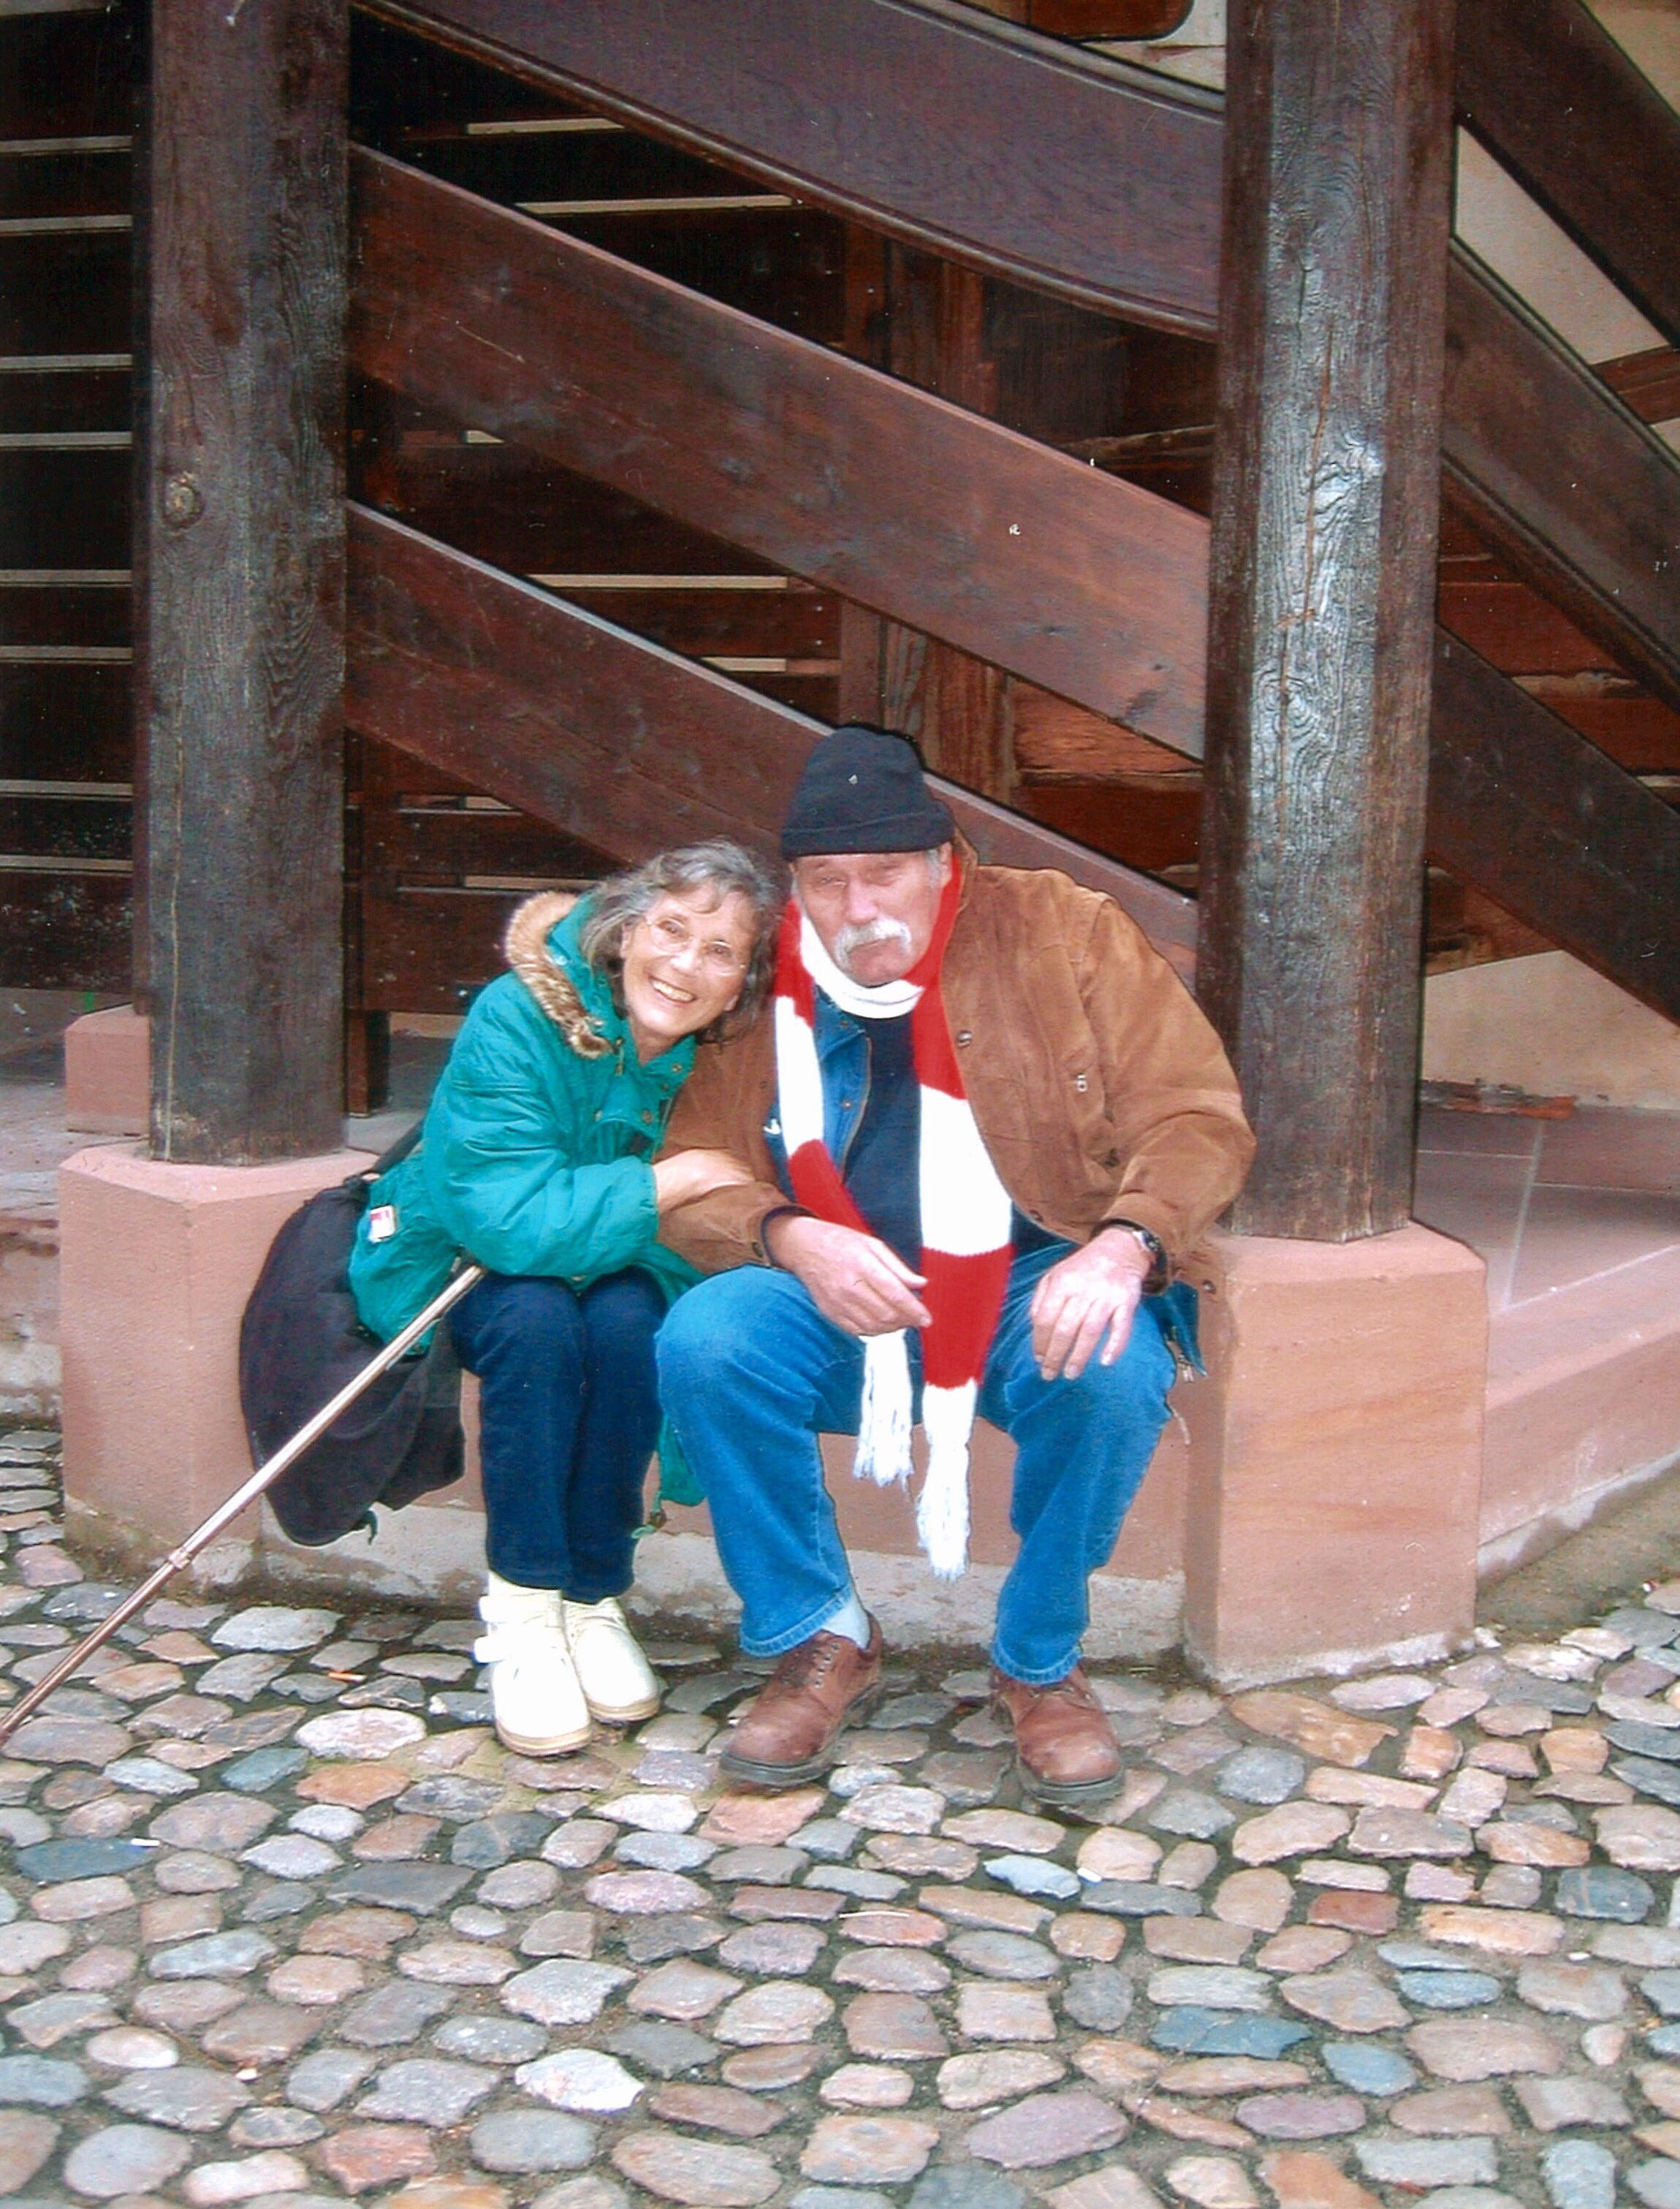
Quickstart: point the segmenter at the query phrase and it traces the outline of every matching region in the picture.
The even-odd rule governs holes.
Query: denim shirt
[[[861,1121],[867,1102],[869,1078],[869,1045],[864,1021],[841,1009],[820,990],[814,993],[814,1037],[823,1091],[824,1144],[832,1158],[841,1162]],[[1178,1279],[1159,1294],[1146,1299],[1180,1369],[1180,1377],[1205,1371],[1198,1344],[1196,1291],[1189,1283]],[[774,1098],[763,1125],[763,1135],[784,1193],[792,1195],[778,1107]],[[1031,1228],[1018,1210],[1014,1217]]]
[[[823,1141],[831,1158],[842,1162],[862,1118],[868,1099],[870,1056],[865,1022],[841,1009],[820,990],[815,991],[814,1039],[822,1086],[824,1112]],[[777,1104],[773,1100],[762,1129],[782,1189],[791,1195],[792,1189]]]

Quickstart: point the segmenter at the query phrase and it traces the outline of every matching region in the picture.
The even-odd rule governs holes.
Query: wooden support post
[[[1006,679],[997,668],[937,638],[888,622],[882,643],[882,717],[886,725],[914,737],[928,767],[980,793],[1008,804],[1014,797]],[[889,371],[972,412],[991,417],[996,413],[996,376],[984,343],[986,280],[972,269],[888,242],[886,247],[887,285],[886,361]]]
[[[220,0],[154,0],[149,101],[148,378],[138,479],[137,713],[146,766],[154,1157],[184,1163],[250,1164],[333,1151],[341,1140],[341,717],[344,557],[343,441],[347,0],[282,0],[229,10]]]
[[[1001,670],[949,643],[847,602],[842,621],[840,717],[876,723],[912,737],[929,767],[991,798],[1012,803],[1015,787],[1008,681]],[[985,346],[986,280],[974,270],[870,234],[852,233],[848,273],[848,351],[903,380],[987,418],[997,413],[997,375]]]
[[[1314,0],[1236,0],[1231,11],[1221,309],[1219,429],[1210,597],[1210,690],[1201,888],[1201,993],[1236,1062],[1261,1149],[1232,1219],[1241,1232],[1339,1242],[1398,1228],[1408,1217],[1421,977],[1419,954],[1448,201],[1453,0],[1346,0],[1328,15]]]

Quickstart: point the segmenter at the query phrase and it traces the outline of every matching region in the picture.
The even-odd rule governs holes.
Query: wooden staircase
[[[1188,874],[1201,733],[1211,364],[1219,125],[1216,100],[948,5],[660,9],[432,0],[379,9],[383,21],[503,69],[548,111],[412,129],[401,160],[356,153],[352,359],[383,390],[637,503],[720,539],[814,593],[828,629],[801,705],[895,719],[973,785],[1153,871]],[[1589,371],[1461,248],[1450,274],[1445,534],[1433,738],[1430,854],[1472,900],[1446,899],[1438,935],[1494,948],[1561,943],[1671,1014],[1680,1009],[1676,822],[1659,796],[1680,759],[1680,602],[1668,563],[1680,542],[1680,465],[1617,390],[1667,406],[1667,358]],[[1570,164],[1598,189],[1538,179],[1603,263],[1671,326],[1680,311],[1661,274],[1620,251],[1621,228],[1650,217],[1615,156],[1611,127],[1633,107],[1656,165],[1680,180],[1680,123],[1599,33],[1591,50],[1607,104],[1604,129],[1575,128]],[[707,732],[657,744],[666,829],[702,790],[762,834],[803,732],[695,672]],[[444,672],[406,659],[400,707],[377,665],[397,617],[378,526],[358,517],[352,717],[368,734],[414,746]],[[621,735],[600,699],[533,725],[525,700],[518,749],[580,750],[567,802],[547,816],[605,848],[623,849]],[[1092,415],[1051,424],[1003,400],[1011,344],[1034,307],[1061,313],[1059,369],[1082,361]],[[828,233],[828,284],[752,300],[726,244],[762,267],[774,227],[821,222],[820,206],[850,230]],[[1470,123],[1502,153],[1518,134],[1488,47],[1494,10],[1472,10],[1459,93]],[[456,564],[404,545],[402,619],[409,640],[463,587]],[[684,636],[651,593],[586,594],[572,581],[567,600],[681,648]],[[967,706],[930,731],[892,667],[917,653]],[[617,189],[713,201],[710,250],[668,208],[604,208],[608,174]],[[923,261],[923,287],[921,344],[890,330],[891,263]],[[545,125],[568,181],[535,199],[520,161]],[[1581,10],[1571,1],[1546,13],[1553,72],[1577,66]],[[739,761],[758,749],[757,804],[714,779],[738,716]],[[614,680],[625,722],[651,656],[621,641]],[[677,671],[659,666],[660,712],[686,720]],[[1151,917],[1176,909],[1138,884],[1127,900]],[[475,771],[511,789],[488,741]],[[473,742],[458,731],[451,757],[470,772]],[[1093,219],[1117,198],[1136,225]]]

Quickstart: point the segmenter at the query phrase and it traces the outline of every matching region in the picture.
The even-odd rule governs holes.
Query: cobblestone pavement
[[[9,2205],[306,2208],[355,2199],[413,2209],[617,2209],[653,2202],[816,2209],[1137,2209],[1181,2202],[1202,2209],[1680,2208],[1680,1935],[1670,1902],[1680,1839],[1680,1582],[1549,1643],[1506,1643],[1418,1671],[1222,1697],[1130,1671],[1099,1682],[1133,1756],[1127,1788],[1097,1825],[1022,1808],[978,1670],[904,1665],[828,1784],[780,1797],[719,1792],[713,1750],[752,1678],[708,1646],[655,1646],[669,1688],[659,1718],[563,1761],[524,1761],[495,1743],[461,1617],[227,1601],[160,1600],[0,1758],[0,2195]],[[114,1599],[58,1546],[51,1436],[0,1434],[0,1651],[13,1696]]]

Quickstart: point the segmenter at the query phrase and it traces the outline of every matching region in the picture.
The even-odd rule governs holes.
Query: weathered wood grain
[[[1439,472],[1439,414],[1450,168],[1451,0],[1346,0],[1328,21],[1315,0],[1237,0],[1231,12],[1219,420],[1210,595],[1210,679],[1198,989],[1236,1063],[1260,1151],[1231,1219],[1240,1231],[1339,1242],[1398,1227],[1409,1217],[1420,988],[1420,933]]]
[[[1156,326],[1211,334],[1217,277],[1219,137],[1217,97],[1064,45],[950,0],[377,0],[371,12],[786,189],[810,195],[904,239]]]
[[[679,841],[728,834],[774,850],[798,774],[824,725],[362,508],[351,507],[346,719],[358,731],[396,746],[593,846],[629,862]],[[947,783],[938,786],[982,856],[1002,864],[1058,867],[1117,899],[1167,954],[1183,960],[1194,936],[1194,906],[1184,896]]]
[[[996,665],[898,623],[877,621],[865,635],[864,610],[856,608],[842,649],[841,689],[856,699],[849,716],[898,731],[915,741],[926,764],[966,786],[1008,804],[1015,795],[1009,681]],[[848,304],[847,330],[860,332],[864,347],[852,356],[979,415],[997,415],[997,374],[987,348],[988,280],[960,265],[882,238],[865,274],[854,248],[847,282],[855,288],[863,276],[867,296]]]
[[[1188,753],[1199,749],[1203,711],[1205,525],[1199,517],[966,412],[381,157],[360,151],[353,158],[356,243],[350,355],[359,371],[609,485]]]
[[[1430,855],[1492,896],[1501,906],[1672,1020],[1680,1020],[1680,815],[1611,762],[1599,749],[1457,640],[1438,631],[1434,653],[1435,731],[1431,753],[1428,839]]]
[[[350,507],[346,717],[351,725],[616,858],[631,861],[688,836],[729,833],[773,849],[787,798],[819,723],[369,510]],[[1675,1006],[1680,958],[1647,953],[1680,926],[1671,856],[1680,822],[1648,792],[1467,648],[1436,632],[1429,840],[1431,854],[1659,1008]],[[1185,972],[1195,939],[1195,905],[1178,893],[951,785],[940,788],[983,856],[1000,864],[1057,867],[1117,898]]]
[[[337,0],[282,0],[229,12],[208,0],[155,0],[149,120],[149,374],[137,471],[136,708],[145,761],[154,1154],[179,1161],[240,1163],[328,1152],[340,1142],[342,452],[346,11]]]
[[[1496,546],[1517,572],[1671,706],[1680,700],[1680,458],[1493,276],[1460,254],[1450,262],[1442,454],[1447,493],[1483,539]]]
[[[1456,104],[1469,129],[1671,341],[1680,340],[1680,117],[1581,0],[1465,0],[1459,9],[1454,88]]]

